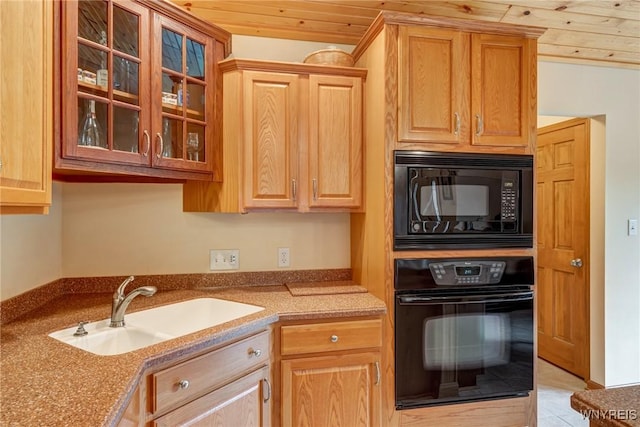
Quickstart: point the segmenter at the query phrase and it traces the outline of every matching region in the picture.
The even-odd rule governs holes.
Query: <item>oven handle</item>
[[[424,296],[398,296],[397,298],[399,301],[400,305],[430,305],[453,304],[462,304],[474,303],[472,304],[485,303],[514,302],[532,300],[533,298],[533,291],[524,291],[526,292],[506,293],[489,295],[463,296],[440,296],[436,297]]]

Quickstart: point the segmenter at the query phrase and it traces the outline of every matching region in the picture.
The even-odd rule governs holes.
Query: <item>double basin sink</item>
[[[264,310],[262,307],[231,301],[213,298],[198,298],[185,301],[157,307],[125,315],[125,326],[113,328],[109,326],[110,319],[84,324],[87,335],[79,336],[74,335],[78,328],[73,327],[53,332],[49,336],[70,345],[95,354],[104,356],[122,354],[218,325],[227,322]]]

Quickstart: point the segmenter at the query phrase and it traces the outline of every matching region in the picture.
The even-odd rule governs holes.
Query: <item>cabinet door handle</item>
[[[293,201],[296,201],[297,197],[297,184],[296,179],[292,179],[292,195]]]
[[[460,121],[460,116],[458,112],[455,112],[454,115],[455,124],[454,125],[454,134],[457,135],[459,134],[461,122]]]
[[[160,133],[157,133],[156,135],[159,141],[159,150],[156,156],[158,159],[161,158],[163,151],[163,139]]]
[[[261,356],[262,352],[260,349],[249,349],[249,356],[252,357],[252,356],[259,357]]]
[[[482,134],[483,130],[483,120],[481,115],[476,114],[476,136],[480,136]]]
[[[178,388],[182,390],[185,390],[189,388],[190,384],[191,383],[187,380],[180,380],[177,384]]]
[[[316,178],[313,178],[312,182],[313,196],[313,200],[316,201],[317,199],[318,187]]]
[[[263,381],[266,386],[266,391],[264,399],[263,397],[263,402],[265,403],[269,401],[271,397],[271,385],[268,379],[264,377]]]
[[[375,365],[376,373],[375,385],[380,385],[381,379],[381,373],[379,361],[376,361],[374,365]]]
[[[332,335],[330,338],[331,342],[334,343],[338,342],[339,338],[337,335]]]
[[[144,157],[147,157],[149,152],[151,143],[150,140],[150,135],[148,131],[144,129],[143,133],[146,143],[146,148],[142,153]]]

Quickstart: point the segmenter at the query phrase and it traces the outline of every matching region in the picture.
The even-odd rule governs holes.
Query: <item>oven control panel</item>
[[[504,272],[506,263],[504,261],[490,260],[475,260],[471,261],[453,261],[433,262],[429,263],[429,268],[434,280],[437,285],[474,285],[495,284],[499,283]]]

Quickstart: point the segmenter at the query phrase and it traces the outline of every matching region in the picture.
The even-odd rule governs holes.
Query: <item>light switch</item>
[[[629,236],[633,236],[638,235],[638,220],[636,219],[629,219],[628,222],[628,234]]]

